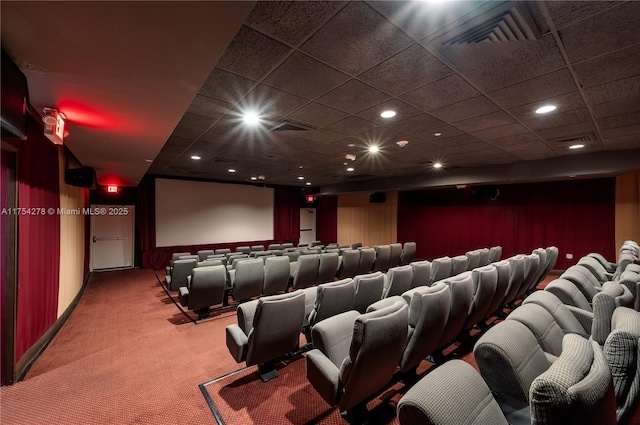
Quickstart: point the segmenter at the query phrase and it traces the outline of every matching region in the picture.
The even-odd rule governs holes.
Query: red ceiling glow
[[[93,128],[108,129],[112,129],[116,130],[126,126],[126,123],[119,119],[103,111],[99,111],[89,106],[85,105],[73,100],[63,100],[58,103],[58,109],[65,114],[68,121],[76,125]]]

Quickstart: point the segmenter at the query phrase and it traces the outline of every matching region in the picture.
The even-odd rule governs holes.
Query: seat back
[[[557,261],[559,255],[559,251],[557,247],[553,246],[550,246],[545,249],[547,253],[547,260],[544,272],[543,279],[552,271]]]
[[[296,262],[300,256],[301,255],[299,251],[288,251],[286,252],[282,255],[288,258],[290,262]]]
[[[253,252],[264,251],[265,249],[264,245],[253,245],[251,246],[250,247],[250,252]]]
[[[199,259],[198,255],[196,254],[189,254],[187,255],[183,255],[177,258],[180,260],[187,260],[194,259],[198,261]]]
[[[540,257],[536,254],[532,254],[524,256],[525,262],[525,267],[523,279],[523,282],[517,294],[516,295],[515,299],[519,299],[523,297],[529,291],[534,289],[537,282],[538,275],[540,268]]]
[[[450,276],[451,268],[451,258],[444,256],[446,257],[435,258],[431,263],[431,275],[430,284],[444,279]]]
[[[590,334],[590,329],[586,331],[578,320],[556,295],[549,291],[536,291],[523,300],[522,306],[529,304],[536,304],[546,309],[553,317],[558,326],[566,333],[571,333]]]
[[[457,276],[445,280],[445,283],[450,287],[451,301],[449,315],[447,322],[439,343],[439,347],[443,347],[451,342],[460,334],[467,319],[473,296],[473,281],[471,272],[466,272]]]
[[[222,304],[224,300],[226,281],[226,268],[222,265],[200,267],[193,269],[192,276],[189,287],[188,308],[192,310],[207,308],[213,305]]]
[[[339,264],[339,257],[338,253],[325,253],[319,255],[319,266],[318,275],[316,283],[322,283],[333,282],[337,272]]]
[[[487,313],[490,314],[494,313],[503,307],[506,293],[510,279],[511,273],[511,266],[509,262],[505,260],[491,264],[495,267],[497,274],[496,289],[493,297],[487,309]]]
[[[416,243],[414,242],[405,242],[403,248],[400,263],[400,265],[405,265],[409,264],[413,261],[416,251]]]
[[[629,304],[633,305],[632,297],[627,288],[617,282],[606,282],[602,291],[594,296],[592,305],[593,313],[593,319],[591,337],[602,346],[612,329],[612,317],[615,310],[620,306],[629,307]]]
[[[426,260],[409,263],[413,270],[413,276],[411,286],[413,288],[420,286],[429,286],[431,283],[431,263]]]
[[[376,272],[370,274],[358,275],[353,278],[354,283],[355,295],[353,306],[353,309],[358,311],[361,313],[365,313],[368,306],[382,299],[383,295],[385,279],[384,275],[380,272]]]
[[[253,319],[253,326],[248,335],[248,344],[246,361],[247,365],[260,364],[277,358],[296,349],[299,344],[299,335],[303,324],[305,312],[305,298],[302,290],[289,293],[262,297],[258,300]]]
[[[231,253],[231,249],[227,248],[217,248],[219,249],[215,249],[215,254],[226,254],[224,255]]]
[[[607,273],[614,273],[616,270],[616,264],[614,263],[609,262],[604,256],[599,253],[590,253],[586,255],[595,259],[603,266]]]
[[[236,248],[236,252],[249,255],[248,254],[252,251],[251,250],[250,246],[239,246],[237,247]]]
[[[538,268],[535,285],[541,282],[546,276],[544,272],[546,268],[547,262],[547,253],[545,249],[541,248],[537,248],[532,251],[532,254],[535,254],[539,256]]]
[[[181,287],[187,287],[187,277],[192,274],[193,269],[197,267],[197,259],[186,259],[184,260],[175,260],[173,263],[173,270],[171,276],[171,281],[169,285],[169,290],[176,291]]]
[[[302,255],[298,258],[297,267],[294,273],[293,282],[293,289],[302,289],[314,285],[317,281],[319,265],[319,258],[318,254],[313,254],[309,255]]]
[[[355,287],[353,279],[348,278],[339,281],[321,284],[317,286],[317,292],[314,307],[309,316],[308,321],[311,328],[317,323],[329,317],[352,310],[354,305]]]
[[[550,425],[616,425],[616,403],[611,374],[604,353],[597,343],[573,334],[564,336],[561,355],[553,365],[533,381],[530,390],[531,423]]]
[[[403,248],[401,243],[393,243],[389,245],[390,247],[390,256],[389,261],[388,268],[392,267],[396,267],[400,265],[401,258],[402,256]]]
[[[283,249],[281,244],[275,243],[271,243],[273,244],[269,244],[267,248],[268,251],[280,250]]]
[[[181,257],[191,255],[191,253],[189,252],[175,252],[177,253],[172,253],[170,262],[170,266],[173,266],[173,263]]]
[[[408,340],[400,364],[401,372],[406,372],[418,366],[422,360],[439,348],[438,344],[445,329],[449,315],[451,299],[450,287],[442,281],[430,287],[426,286],[417,288],[413,291],[409,306],[409,329]]]
[[[355,321],[349,354],[344,360],[340,368],[340,377],[344,390],[338,405],[341,411],[350,409],[368,398],[389,383],[400,361],[406,342],[408,326],[408,307],[404,301],[398,301],[392,305],[375,311],[358,316]]]
[[[285,250],[287,249],[294,248],[293,243],[289,242],[288,243],[284,243],[281,245],[281,249]]]
[[[273,294],[286,291],[289,283],[290,265],[289,258],[285,256],[279,257],[269,257],[265,259],[264,273],[264,277],[262,293],[265,294]]]
[[[231,266],[231,269],[235,269],[237,266],[239,262],[251,259],[248,255],[244,254],[240,254],[238,255],[233,255],[229,256],[227,262],[227,266]]]
[[[479,266],[480,258],[480,254],[479,250],[472,250],[474,251],[469,251],[464,254],[469,260],[468,264],[467,265],[468,270],[471,270],[478,267]]]
[[[516,320],[506,320],[497,324],[484,333],[474,346],[474,356],[482,376],[492,392],[508,396],[523,402],[529,402],[529,390],[534,379],[547,370],[550,366],[550,362],[538,343],[536,338],[525,325]]]
[[[495,246],[490,248],[489,263],[499,262],[502,256],[502,247],[500,246]]]
[[[411,266],[407,265],[408,266],[401,266],[390,268],[385,276],[385,288],[383,298],[399,295],[411,289],[411,287],[413,276],[413,270]]]
[[[352,243],[351,248],[354,249],[354,250],[362,247],[362,243],[358,242],[354,243]]]
[[[508,259],[511,269],[510,278],[503,302],[505,304],[509,303],[515,300],[517,294],[523,284],[524,280],[525,266],[525,260],[523,255],[517,255],[519,256],[512,257]]]
[[[492,265],[488,265],[483,267],[474,269],[471,273],[473,288],[473,297],[463,329],[468,329],[482,321],[490,313],[489,308],[494,298],[497,285],[498,275],[496,267]]]
[[[570,281],[560,278],[552,281],[546,286],[544,290],[550,292],[560,299],[563,304],[577,307],[588,312],[592,312],[592,308],[589,302],[579,288]]]
[[[560,278],[568,280],[578,287],[588,301],[591,301],[601,287],[600,283],[597,280],[584,266],[575,265],[568,268],[560,277]]]
[[[367,273],[371,271],[376,258],[376,251],[372,248],[365,248],[360,250],[360,257],[358,269],[357,274],[362,274]]]
[[[198,261],[203,262],[201,261],[205,261],[209,255],[214,255],[215,253],[213,250],[209,249],[207,250],[201,250],[197,251]]]
[[[357,275],[360,258],[360,251],[350,249],[343,251],[342,256],[342,261],[340,265],[338,270],[337,275],[339,279],[343,279],[348,277],[352,278]]]
[[[611,279],[607,278],[606,271],[599,261],[594,258],[589,256],[585,256],[578,261],[578,265],[580,265],[584,267],[592,273],[601,284]]]
[[[551,354],[555,356],[559,356],[562,350],[562,342],[564,333],[551,314],[542,306],[532,303],[527,303],[515,309],[507,316],[507,320],[516,320],[524,324],[534,335],[543,351]]]
[[[389,245],[380,245],[375,248],[375,260],[374,264],[372,268],[373,271],[387,271],[389,267],[390,263],[390,259],[391,249]]]
[[[479,262],[478,267],[483,267],[489,264],[490,260],[490,252],[489,248],[480,248],[482,249],[478,249],[479,255]]]
[[[480,425],[484,424],[497,425],[509,425],[496,401],[493,397],[489,388],[480,375],[473,367],[464,361],[455,359],[447,362],[431,372],[408,390],[398,403],[397,414],[400,425]]]
[[[236,264],[235,271],[235,278],[232,285],[232,298],[237,301],[244,300],[261,295],[264,279],[264,264],[262,260],[258,258],[256,259],[248,259],[240,261]]]
[[[464,255],[459,255],[461,256],[456,256],[451,258],[451,270],[450,275],[455,276],[459,274],[468,270],[469,261],[468,257]]]

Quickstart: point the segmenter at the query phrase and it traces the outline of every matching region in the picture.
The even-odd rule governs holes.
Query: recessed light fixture
[[[304,180],[304,177],[302,176],[298,176],[298,180]]]
[[[377,146],[373,145],[369,147],[369,152],[374,153],[375,153],[379,151],[379,148]]]
[[[235,169],[231,168],[227,170],[229,171],[227,172],[231,173],[235,173],[236,171]]]
[[[585,145],[583,144],[575,144],[570,146],[569,145],[569,149],[580,149],[585,147]]]
[[[151,163],[154,161],[151,159],[145,159],[145,162]]]
[[[397,145],[402,148],[406,146],[409,142],[406,140],[402,140],[395,143],[397,144]]]
[[[391,118],[396,116],[396,112],[392,110],[388,110],[384,111],[379,115],[383,118]]]
[[[304,167],[301,165],[300,164],[299,169],[302,169]]]
[[[352,172],[356,169],[352,168],[354,167],[350,167],[346,169],[346,171],[351,172]]]
[[[248,112],[244,114],[243,118],[246,124],[253,126],[258,124],[260,121],[260,119],[257,113],[253,112]]]
[[[311,182],[306,182],[306,185],[309,186],[311,185]]]
[[[347,145],[349,146],[347,147],[355,147],[355,144],[351,143]]]
[[[257,177],[253,176],[252,176],[249,178],[253,181],[257,180]]]
[[[442,163],[438,162],[436,162],[433,164],[433,168],[440,169],[438,168],[442,168],[443,164],[442,166]]]
[[[200,160],[201,158],[200,156],[196,155],[192,155],[191,158],[193,160]]]
[[[435,135],[434,136],[438,137],[442,135],[442,133],[438,132],[433,134]]]
[[[536,109],[535,113],[536,112],[538,114],[545,114],[553,111],[557,109],[558,108],[554,105],[546,105]]]

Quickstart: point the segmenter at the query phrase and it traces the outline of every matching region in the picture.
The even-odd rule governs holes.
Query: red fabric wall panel
[[[338,196],[323,196],[316,199],[316,239],[322,241],[325,245],[333,242],[337,242],[337,214]]]
[[[608,258],[615,258],[615,178],[499,186],[500,193],[495,200],[474,198],[469,190],[450,189],[400,192],[398,218],[398,240],[404,242],[412,240],[417,242],[417,258],[433,258],[445,255],[458,255],[475,248],[499,245],[503,246],[503,258],[519,253],[528,253],[538,247],[557,246],[561,253],[555,268],[564,270],[589,252],[599,252]],[[573,259],[566,259],[565,254],[573,254]]]
[[[51,209],[56,210],[60,207],[59,187],[58,148],[43,136],[43,129],[32,120],[27,140],[18,142],[18,204],[20,208],[39,208],[31,211],[37,214],[20,214],[18,218],[18,277],[16,335],[16,362],[50,328],[57,318],[60,256],[60,223],[57,213],[51,213]]]

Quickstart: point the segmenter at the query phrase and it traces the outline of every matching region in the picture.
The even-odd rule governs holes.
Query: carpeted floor
[[[198,385],[245,367],[233,360],[225,345],[225,326],[236,322],[235,310],[227,310],[208,320],[193,323],[182,313],[165,293],[150,269],[96,273],[92,275],[84,295],[69,319],[28,373],[26,379],[10,387],[0,387],[0,423],[5,424],[173,424],[217,423]],[[337,410],[329,407],[315,392],[304,377],[304,359],[300,357],[280,369],[280,378],[265,384],[259,380],[254,367],[209,384],[204,387],[215,403],[227,424],[267,424],[342,423]],[[394,423],[395,404],[400,396],[392,391],[382,397],[392,399],[378,404],[373,416],[378,424]],[[473,364],[472,354],[463,347],[457,347],[455,355]]]

